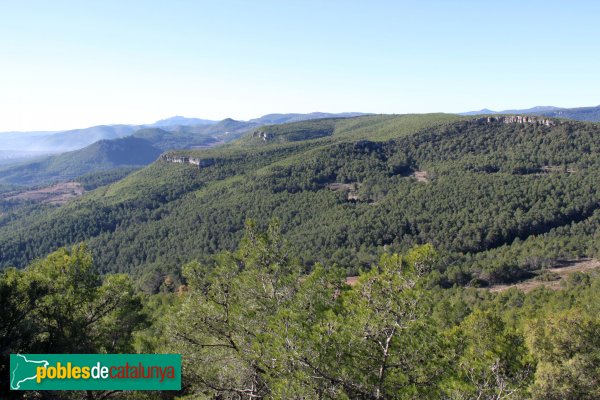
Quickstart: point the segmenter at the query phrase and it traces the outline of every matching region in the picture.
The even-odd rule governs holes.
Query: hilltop
[[[211,120],[198,118],[191,118],[180,116],[175,116],[163,119],[162,119],[146,126],[151,127],[159,127],[180,126],[203,125],[208,125],[217,123],[218,121]]]
[[[268,114],[261,117],[249,120],[249,122],[262,125],[267,124],[281,124],[288,123],[311,120],[312,119],[339,118],[347,118],[368,115],[365,113],[354,112],[336,113],[313,112],[306,114],[297,113],[277,114]]]

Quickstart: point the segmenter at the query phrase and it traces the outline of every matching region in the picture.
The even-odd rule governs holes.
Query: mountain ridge
[[[123,124],[101,125],[77,129],[54,131],[46,131],[0,132],[0,151],[4,151],[2,158],[6,162],[28,158],[28,154],[23,150],[29,150],[33,155],[46,154],[54,154],[81,149],[99,140],[108,139],[115,139],[131,135],[141,129],[160,128],[166,131],[180,132],[184,131],[190,133],[195,131],[201,133],[218,131],[222,125],[234,120],[229,118],[219,121],[197,118],[191,118],[179,116],[173,116],[150,124],[132,125]],[[317,112],[308,114],[271,114],[247,121],[236,121],[248,124],[248,129],[269,123],[284,123],[291,120],[295,121],[337,116],[342,117],[351,117],[360,113],[342,113],[338,114]],[[278,121],[268,122],[273,120],[273,115],[277,116]],[[14,157],[10,157],[9,151],[15,152]]]
[[[213,124],[219,122],[212,120],[197,118],[191,118],[180,116],[174,116],[163,119],[159,120],[151,124],[143,125],[149,127],[161,127],[179,125],[196,125]]]
[[[50,153],[82,150],[100,140],[117,140],[124,137],[134,137],[148,140],[152,146],[161,151],[191,148],[205,148],[232,141],[263,124],[259,122],[239,121],[229,118],[211,123],[185,125],[198,121],[198,119],[175,117],[169,121],[180,123],[179,125],[152,126],[104,125],[85,129],[54,133],[50,135],[25,135],[22,139],[22,143],[13,143],[13,147],[19,148],[19,150],[0,151],[0,182],[25,185],[36,185],[42,183],[42,177],[50,182],[61,181],[75,177],[72,172],[66,174],[60,171],[76,171],[76,165],[82,165],[81,159],[71,156],[74,165],[68,165],[68,157],[63,157],[62,168],[51,168],[45,172],[44,166],[54,165],[52,160],[56,159],[57,155],[49,155],[43,151],[24,153],[20,148],[27,146],[48,149]],[[309,115],[297,114],[281,114],[279,118],[311,120],[323,115],[338,115],[336,114],[313,113]],[[109,164],[101,165],[90,160],[95,169],[84,168],[84,174],[104,170]],[[31,174],[31,170],[38,170],[39,178]],[[146,165],[154,160],[148,159],[142,165]],[[138,150],[131,148],[132,155]],[[27,156],[32,156],[27,163]],[[87,146],[81,146],[91,141]],[[2,143],[0,134],[0,148]],[[351,114],[342,114],[346,117]],[[116,163],[115,168],[121,165]],[[45,156],[48,161],[43,161]]]
[[[495,111],[488,109],[484,109],[477,111],[471,111],[457,114],[467,116],[493,114],[529,114],[548,117],[569,119],[581,121],[600,122],[600,105],[598,106],[584,107],[568,108],[564,108],[552,106],[538,106],[527,109],[513,109],[501,111]]]

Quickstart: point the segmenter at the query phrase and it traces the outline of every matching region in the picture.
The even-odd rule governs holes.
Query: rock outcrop
[[[258,130],[256,131],[254,131],[252,135],[253,138],[260,138],[264,141],[268,141],[268,140],[272,139],[272,134],[262,131]]]
[[[498,122],[506,124],[518,123],[519,124],[530,124],[550,126],[554,126],[558,125],[558,121],[547,118],[535,116],[527,115],[517,115],[513,116],[490,116],[477,119],[476,121],[480,123],[493,123]]]
[[[206,159],[197,158],[185,156],[179,156],[171,154],[164,154],[160,156],[160,160],[165,162],[176,163],[190,164],[198,166],[200,168],[207,167],[214,164],[215,160],[210,158]]]

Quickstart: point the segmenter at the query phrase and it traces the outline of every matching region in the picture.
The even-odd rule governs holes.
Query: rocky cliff
[[[480,123],[491,123],[498,122],[506,124],[518,123],[521,124],[532,124],[549,126],[553,126],[558,125],[559,122],[555,120],[547,118],[528,115],[517,115],[513,116],[490,116],[477,119],[476,121]]]
[[[267,141],[271,139],[272,138],[272,134],[262,131],[258,130],[258,131],[253,132],[252,137],[255,138],[260,138],[264,141]]]
[[[198,166],[200,168],[207,167],[215,163],[215,159],[204,159],[192,157],[184,156],[180,156],[172,154],[167,153],[160,156],[160,160],[165,162],[176,163],[190,164]]]

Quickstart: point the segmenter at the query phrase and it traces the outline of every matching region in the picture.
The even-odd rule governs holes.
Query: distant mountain
[[[551,106],[538,106],[527,109],[519,109],[505,110],[500,113],[507,114],[537,114],[556,111],[556,110],[560,110],[562,108]]]
[[[99,140],[108,139],[113,139],[127,136],[132,134],[138,127],[130,125],[101,125],[88,128],[56,132],[20,132],[0,133],[0,150],[6,150],[25,151],[39,153],[58,153],[80,149],[93,143]]]
[[[156,160],[160,153],[168,150],[202,148],[210,147],[233,140],[255,128],[258,124],[230,119],[226,119],[217,123],[186,126],[182,125],[161,128],[155,127],[139,129],[125,138],[103,139],[78,150],[10,165],[0,168],[0,183],[6,183],[30,186],[74,179],[86,174],[118,168],[134,166],[145,166]],[[61,132],[59,138],[56,134],[43,138],[48,143],[52,139],[58,143],[70,137],[82,140],[81,134],[91,134],[95,137],[113,136],[130,132],[126,129],[102,129],[106,127],[96,127],[96,130]],[[0,162],[3,154],[0,151]]]
[[[31,132],[0,132],[0,150],[5,151],[6,157],[9,157],[11,151],[25,152],[28,145],[32,142],[34,142],[40,138],[52,135],[58,132],[50,131],[35,131]],[[21,158],[18,156],[14,158]]]
[[[463,115],[467,116],[474,115],[481,115],[494,114],[498,113],[498,112],[488,109],[482,109],[478,111],[471,111],[467,112],[459,113],[459,115]]]
[[[261,117],[249,120],[250,122],[263,125],[264,124],[281,124],[293,122],[296,122],[314,119],[331,118],[349,118],[368,114],[355,112],[338,113],[334,113],[312,112],[314,113],[302,114],[295,113],[283,114],[268,114]]]
[[[203,132],[204,134],[219,135],[230,136],[235,135],[239,136],[241,134],[246,132],[250,129],[259,126],[260,124],[250,121],[240,121],[229,118],[227,118],[213,125],[207,126]]]
[[[202,125],[213,124],[217,123],[218,121],[209,120],[205,119],[193,118],[188,118],[181,116],[176,116],[160,120],[152,124],[147,125],[145,126],[152,127],[156,127],[179,126]]]
[[[595,122],[600,122],[600,105],[595,107],[586,107],[566,109],[560,109],[538,113],[541,115],[551,117],[572,119],[575,120]]]
[[[592,107],[568,108],[562,108],[551,106],[538,106],[527,109],[515,109],[499,111],[495,111],[487,109],[483,109],[479,111],[472,111],[458,114],[461,115],[474,115],[497,114],[526,114],[569,119],[583,121],[600,122],[600,106]]]
[[[53,154],[48,152],[25,151],[17,150],[0,150],[0,165],[6,165],[15,164],[36,158],[47,156]]]
[[[205,147],[213,145],[219,141],[219,139],[200,132],[193,132],[193,127],[189,127],[191,131],[184,129],[173,131],[169,131],[159,128],[146,128],[136,131],[133,136],[134,137],[146,140],[159,150],[164,151],[171,149],[181,149],[197,147]]]
[[[496,111],[485,108],[481,110],[477,111],[471,111],[458,114],[460,115],[473,115],[496,114],[537,114],[545,112],[551,112],[557,110],[561,110],[561,108],[550,106],[537,106],[532,108],[526,109],[515,109],[499,111]]]
[[[183,125],[160,128],[146,128],[138,130],[134,134],[135,137],[146,139],[152,143],[155,147],[164,151],[168,150],[205,147],[209,147],[219,143],[227,142],[237,138],[258,126],[258,124],[242,121],[238,121],[228,118],[217,123],[186,126]]]
[[[261,126],[314,120],[328,118],[348,118],[365,114],[358,113],[341,113],[335,114],[315,112],[308,114],[271,114],[248,121],[240,121],[229,118],[217,122],[209,120],[177,116],[158,121],[149,125],[101,125],[88,128],[57,132],[16,132],[0,133],[0,183],[8,183],[28,186],[70,180],[86,174],[127,166],[144,166],[154,161],[160,152],[169,150],[205,148],[232,141]],[[303,134],[299,132],[294,134],[281,136],[278,140],[290,141],[303,139]],[[141,154],[142,158],[135,158]]]
[[[60,151],[70,151],[79,149],[101,140],[121,138],[132,134],[138,127],[130,125],[101,125],[88,128],[65,131],[46,136],[32,146],[30,146],[32,150],[42,150],[47,148],[51,148]]]
[[[127,137],[113,140],[101,140],[82,149],[48,157],[25,163],[11,166],[0,169],[0,183],[24,185],[39,185],[53,182],[70,180],[89,173],[123,167],[140,166],[145,166],[157,159],[162,151],[155,147],[147,140],[134,137]]]
[[[12,163],[16,161],[43,155],[56,154],[81,149],[100,140],[115,139],[128,136],[141,129],[154,128],[159,128],[167,132],[207,135],[224,135],[231,138],[236,138],[250,129],[261,125],[303,121],[313,119],[337,117],[351,117],[361,115],[361,113],[344,113],[334,114],[317,112],[308,114],[271,114],[248,121],[237,121],[229,118],[222,121],[217,121],[179,116],[163,119],[151,124],[139,125],[102,125],[81,129],[62,131],[8,132],[0,133],[0,148],[2,152],[0,164]],[[200,138],[200,146],[206,145],[207,138]],[[184,148],[179,145],[172,148]],[[213,142],[222,141],[214,138]]]

